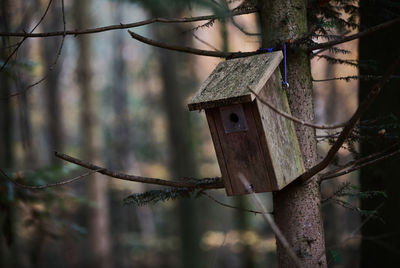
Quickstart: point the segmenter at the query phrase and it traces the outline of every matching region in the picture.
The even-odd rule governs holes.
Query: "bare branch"
[[[207,197],[211,200],[222,206],[234,209],[257,214],[262,214],[266,212],[263,212],[247,209],[226,204],[218,200],[207,193],[203,191],[201,194],[206,196]]]
[[[214,178],[198,179],[185,177],[180,179],[180,181],[171,181],[155,178],[145,177],[133,175],[130,175],[110,170],[84,161],[70,156],[62,153],[55,152],[55,156],[66,161],[70,162],[88,169],[95,170],[99,170],[98,172],[107,176],[122,180],[134,182],[138,182],[165,186],[174,187],[198,188],[199,189],[215,189],[224,188],[224,186],[221,178]]]
[[[376,163],[394,156],[398,154],[400,154],[400,149],[388,154],[386,154],[380,157],[378,157],[358,165],[356,165],[353,167],[341,172],[331,173],[332,174],[322,175],[320,178],[321,182],[322,181],[338,177],[347,174],[365,167]]]
[[[395,19],[375,26],[358,33],[335,40],[330,41],[313,45],[308,48],[308,51],[311,52],[318,49],[322,49],[336,45],[347,42],[369,35],[378,31],[400,23],[400,18]]]
[[[386,72],[382,79],[376,84],[372,88],[365,100],[360,104],[356,111],[347,123],[336,141],[332,146],[323,160],[313,167],[298,177],[300,180],[304,182],[310,179],[316,174],[328,166],[333,159],[337,152],[351,133],[356,124],[362,115],[366,112],[369,107],[373,102],[378,95],[389,78],[394,72],[400,64],[400,56],[389,68]]]
[[[25,35],[24,37],[21,41],[17,43],[15,48],[7,58],[2,65],[0,69],[0,73],[2,71],[11,59],[19,49],[27,38]],[[35,29],[39,26],[44,19],[48,12],[53,0],[49,0],[48,4],[41,18],[40,18],[38,22],[32,29],[29,33],[30,34],[32,34]]]
[[[168,44],[150,39],[137,34],[129,30],[128,31],[132,38],[149,45],[157,47],[176,51],[188,53],[197,55],[214,57],[223,58],[230,58],[245,57],[262,53],[258,51],[246,52],[223,52],[211,50],[203,50],[194,48]]]
[[[321,174],[321,178],[329,176],[347,168],[353,166],[360,164],[368,160],[380,157],[383,155],[384,155],[392,150],[400,144],[397,142],[380,151],[361,158],[351,161],[348,162],[343,165],[342,165],[335,169],[325,173]]]
[[[318,125],[313,123],[307,122],[301,119],[295,117],[290,114],[280,110],[274,106],[266,100],[262,98],[258,95],[248,86],[247,85],[248,90],[253,94],[254,94],[257,99],[263,104],[265,105],[278,114],[296,123],[307,126],[319,129],[335,129],[340,128],[345,126],[346,122],[334,125]]]
[[[197,36],[196,34],[192,33],[192,36],[197,40],[207,46],[211,48],[215,51],[220,51],[220,50],[216,48],[216,47],[202,39]]]
[[[323,79],[314,79],[311,81],[316,82],[323,82],[339,80],[344,80],[347,82],[351,80],[359,80],[357,79],[364,80],[375,80],[383,78],[381,77],[383,76],[375,75],[362,75],[356,76],[358,75],[354,75],[350,76],[338,77]],[[393,75],[389,78],[392,79],[399,79],[400,77],[400,76],[396,75]]]
[[[12,93],[6,96],[0,96],[0,100],[7,100],[13,97],[18,96],[24,94],[30,89],[41,83],[45,80],[46,80],[49,75],[49,73],[46,74],[46,75],[32,84],[29,85],[25,88],[14,93]],[[57,51],[56,57],[53,63],[48,67],[48,71],[51,72],[55,67],[58,63],[58,61],[61,55],[65,39],[65,33],[62,37],[62,39]],[[63,24],[64,34],[66,30],[66,28],[65,9],[64,8],[64,0],[61,0],[62,6],[62,10],[61,8],[62,14]],[[20,43],[21,45],[23,41],[27,39],[25,36],[24,38]],[[17,51],[19,47],[19,45],[18,45],[15,51]],[[45,15],[40,19],[43,20]],[[34,26],[34,28],[31,32],[36,28]],[[47,10],[46,8],[46,14],[47,12],[48,8]]]
[[[258,197],[255,193],[248,181],[244,176],[243,174],[239,173],[238,176],[243,184],[251,195],[256,204],[260,207],[262,212],[263,212],[262,215],[266,222],[268,223],[275,235],[277,240],[279,240],[284,248],[285,248],[288,254],[292,259],[296,267],[302,267],[301,263],[298,258],[296,254],[285,237],[282,233],[280,229],[275,222],[273,218],[270,214],[267,213],[266,209]]]
[[[258,11],[256,8],[241,10],[236,10],[234,11],[216,15],[209,15],[196,17],[176,18],[154,18],[132,23],[124,24],[111,25],[102,27],[93,28],[81,30],[72,30],[37,33],[13,32],[0,32],[0,36],[4,36],[25,37],[29,38],[46,37],[57,36],[72,35],[76,36],[86,34],[91,34],[103,32],[120,29],[127,29],[146,25],[158,22],[161,23],[187,23],[208,20],[212,20],[253,13]]]
[[[33,186],[22,184],[16,181],[11,178],[1,169],[0,168],[0,173],[9,181],[14,185],[19,188],[27,189],[32,190],[40,190],[52,187],[64,185],[68,184],[86,177],[94,173],[101,171],[101,169],[92,170],[86,173],[80,175],[76,177],[58,182],[37,186]]]

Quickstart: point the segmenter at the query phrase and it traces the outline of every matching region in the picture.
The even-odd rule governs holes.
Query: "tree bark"
[[[296,182],[290,184],[280,191],[274,193],[273,198],[275,221],[302,263],[302,267],[326,267],[324,233],[321,214],[320,199],[320,186],[315,176],[309,183],[303,184]],[[271,47],[278,42],[282,43],[289,39],[297,39],[307,32],[306,1],[302,0],[266,1],[259,0],[259,4],[262,33],[262,47]],[[305,50],[299,49],[295,51],[289,50],[287,54],[287,69],[289,86],[286,90],[291,111],[294,116],[310,122],[314,122],[314,109],[309,57]],[[305,167],[309,168],[317,163],[317,153],[315,133],[314,129],[296,124],[296,132],[304,160]],[[294,264],[281,243],[277,242],[278,267],[294,267]]]
[[[99,160],[100,154],[100,131],[98,121],[95,112],[96,103],[94,91],[90,81],[92,77],[90,64],[91,60],[91,47],[90,36],[79,36],[77,39],[79,52],[77,66],[77,75],[78,83],[81,93],[81,129],[83,132],[82,139],[84,154],[84,158],[95,162]],[[111,243],[109,227],[109,210],[107,196],[107,180],[98,174],[94,174],[88,182],[87,187],[89,199],[95,204],[89,210],[89,257],[90,267],[103,268],[113,267],[111,256]],[[74,5],[76,20],[76,28],[81,29],[87,27],[90,22],[90,13],[91,1],[88,0],[84,1],[75,0]]]

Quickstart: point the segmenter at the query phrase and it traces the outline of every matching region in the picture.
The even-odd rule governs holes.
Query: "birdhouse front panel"
[[[268,172],[273,170],[264,168],[271,163],[264,156],[269,155],[262,151],[267,148],[265,142],[262,144],[263,139],[260,134],[253,115],[254,109],[254,103],[249,103],[239,104],[208,109],[206,111],[207,118],[215,148],[225,187],[228,195],[238,195],[247,194],[248,191],[239,177],[239,173],[243,175],[251,186],[254,192],[269,192],[273,190],[270,181]]]
[[[280,190],[304,172],[304,167],[301,153],[292,121],[280,115],[264,104],[249,91],[248,86],[262,99],[266,100],[278,109],[290,114],[289,107],[284,90],[281,85],[281,76],[278,66],[282,59],[282,52],[274,52],[221,62],[203,84],[188,106],[190,110],[205,110],[210,130],[227,194],[232,195],[240,195],[252,192],[267,192]],[[239,177],[241,173],[251,187],[251,191]]]

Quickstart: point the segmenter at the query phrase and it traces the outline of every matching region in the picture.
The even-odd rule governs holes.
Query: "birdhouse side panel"
[[[213,120],[212,124],[214,125],[216,132],[212,135],[219,163],[228,195],[240,195],[250,193],[239,177],[239,174],[242,174],[250,184],[254,192],[271,192],[272,188],[267,170],[267,163],[264,155],[260,138],[252,111],[252,102],[241,104],[246,121],[246,125],[236,131],[232,131],[224,120],[232,120],[236,122],[237,118],[234,116],[234,112],[230,113],[230,117],[224,118],[227,108],[229,112],[229,106],[211,109],[207,111],[207,117],[210,117],[209,121]],[[233,111],[237,108],[233,107]]]
[[[295,130],[293,121],[282,116],[277,113],[264,104],[257,100],[257,104],[264,130],[276,178],[275,190],[280,190],[295,179],[305,171],[303,160]],[[261,98],[267,101],[272,105],[280,110],[290,114],[290,111],[285,92],[282,88],[281,83],[281,76],[278,68],[266,84],[259,94]]]

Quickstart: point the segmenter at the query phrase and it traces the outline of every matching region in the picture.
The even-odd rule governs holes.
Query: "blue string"
[[[286,51],[286,43],[282,44],[284,45],[284,81],[281,83],[283,83],[283,87],[284,85],[287,89],[289,86],[289,85],[287,81],[287,65],[286,58],[287,60]]]
[[[286,51],[286,43],[283,44],[284,50],[283,48],[284,60],[284,81],[282,81],[283,86],[286,88],[290,87],[289,86],[289,83],[287,81],[287,63],[286,58],[287,60]],[[268,48],[260,48],[256,51],[260,52],[262,51],[273,52],[275,50],[276,46],[276,44],[274,47]]]
[[[274,47],[270,48],[260,48],[256,51],[262,51],[273,52],[275,50],[276,46],[276,44]]]

